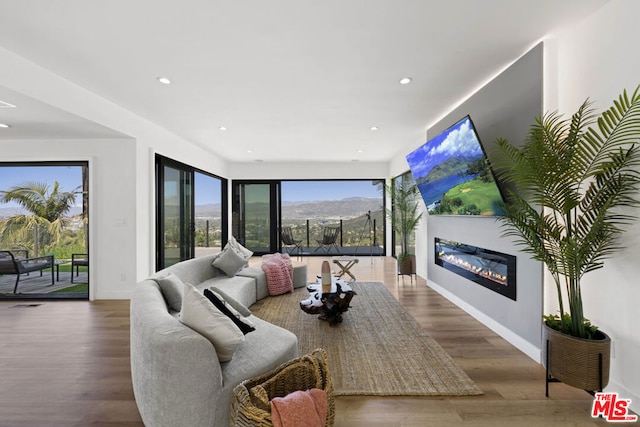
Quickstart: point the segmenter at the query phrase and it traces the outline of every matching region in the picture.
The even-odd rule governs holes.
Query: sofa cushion
[[[219,310],[199,291],[192,285],[187,283],[184,288],[183,301],[179,320],[184,324],[195,330],[207,338],[213,344],[220,362],[226,362],[231,360],[236,350],[244,340],[244,335],[240,329],[224,314]]]
[[[308,283],[307,270],[307,265],[300,263],[292,263],[293,267],[293,287],[296,288],[306,287]]]
[[[221,364],[224,388],[231,384],[235,384],[231,389],[241,382],[249,378],[263,374],[298,356],[298,340],[295,334],[283,328],[272,324],[252,315],[248,319],[254,323],[256,331],[245,336],[245,340],[239,348],[234,357],[228,364]]]
[[[153,279],[158,283],[168,307],[175,311],[180,311],[182,306],[183,293],[184,289],[184,282],[179,277],[172,273],[169,273],[165,276],[160,277]]]
[[[155,273],[149,278],[153,279],[165,276],[169,273],[173,273],[186,283],[198,284],[213,277],[219,276],[223,276],[222,272],[211,265],[217,254],[213,255],[207,255],[179,262]]]
[[[238,272],[246,266],[247,261],[242,255],[231,246],[227,245],[220,254],[219,256],[214,259],[212,265],[217,268],[223,271],[227,276],[231,277],[235,276]]]
[[[247,277],[253,278],[255,280],[256,290],[256,300],[260,300],[270,295],[269,294],[267,283],[267,279],[265,273],[261,267],[248,267],[241,270],[237,273],[238,276]]]
[[[252,278],[239,276],[229,277],[222,276],[205,281],[198,285],[198,289],[204,290],[206,288],[214,287],[221,290],[243,305],[249,307],[256,302],[256,297],[255,282]]]
[[[211,301],[215,307],[228,317],[245,335],[255,330],[253,324],[242,316],[234,309],[224,301],[224,298],[209,289],[204,289],[204,296]]]

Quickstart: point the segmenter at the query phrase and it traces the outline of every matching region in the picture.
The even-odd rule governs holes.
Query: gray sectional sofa
[[[260,267],[245,268],[233,277],[228,277],[212,266],[213,256],[207,256],[178,263],[138,283],[131,301],[130,315],[131,329],[131,360],[132,380],[136,402],[145,425],[150,427],[199,426],[226,426],[229,422],[230,407],[234,387],[244,380],[264,373],[297,356],[297,337],[290,332],[253,316],[246,307],[269,295],[265,276]],[[248,333],[230,361],[221,363],[211,342],[199,333],[180,322],[177,312],[170,307],[180,307],[175,295],[164,295],[161,287],[156,280],[172,272],[184,282],[193,284],[200,290],[213,287],[223,295],[229,304],[242,313],[255,325],[255,331]],[[306,266],[294,267],[294,287],[301,287],[307,284]]]

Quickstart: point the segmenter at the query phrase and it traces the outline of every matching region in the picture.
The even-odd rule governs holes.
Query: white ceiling
[[[587,16],[608,0],[248,0],[236,1],[204,0],[0,0],[0,45],[230,161],[327,161],[332,160],[387,161],[407,147],[424,142],[427,127],[546,35]],[[23,105],[19,94],[1,89],[0,100],[18,104],[11,114],[23,118],[9,117],[6,109],[0,109],[0,122],[12,120],[11,138],[65,134],[109,137],[110,130],[50,108],[51,116],[46,117],[46,107],[32,100]],[[155,81],[158,76],[168,76],[174,83],[165,86]],[[399,85],[400,77],[412,76],[412,84]],[[0,139],[10,134],[0,131]]]

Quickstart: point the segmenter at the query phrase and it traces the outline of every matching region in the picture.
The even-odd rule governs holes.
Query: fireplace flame
[[[457,257],[453,254],[445,254],[444,251],[438,252],[439,258],[440,258],[450,263],[473,273],[479,276],[508,287],[507,276],[495,272],[490,269],[487,269],[483,267],[474,265],[463,259]]]

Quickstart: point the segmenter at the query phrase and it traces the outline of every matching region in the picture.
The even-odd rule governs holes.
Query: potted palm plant
[[[588,98],[570,119],[565,119],[557,113],[548,113],[536,119],[523,145],[519,148],[500,138],[497,143],[501,155],[498,164],[498,176],[511,187],[505,209],[506,215],[501,218],[507,236],[515,236],[518,244],[535,259],[543,262],[553,278],[557,292],[559,314],[544,316],[544,343],[548,350],[544,352],[543,360],[551,377],[573,386],[592,391],[601,390],[608,383],[610,339],[584,317],[581,284],[585,274],[603,267],[604,261],[622,249],[620,238],[625,226],[636,220],[630,209],[638,206],[637,194],[640,183],[640,85],[630,98],[625,91],[612,106],[597,117]],[[590,347],[596,347],[593,355],[588,354]],[[565,311],[565,297],[570,311]]]
[[[409,252],[409,241],[410,237],[415,231],[422,216],[418,206],[419,192],[417,185],[412,180],[402,179],[400,183],[393,183],[385,188],[390,195],[392,202],[392,209],[387,209],[386,212],[392,223],[392,229],[401,235],[401,250],[398,256],[398,263],[399,273],[405,275],[416,274],[415,255]]]

